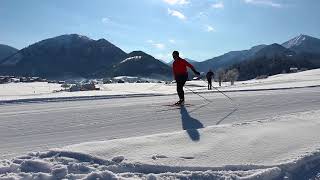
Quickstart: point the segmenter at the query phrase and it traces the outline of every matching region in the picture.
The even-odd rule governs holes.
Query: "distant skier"
[[[214,75],[214,74],[211,69],[207,72],[206,76],[208,83],[208,90],[211,90],[212,88],[212,79]]]
[[[201,74],[197,71],[196,71],[194,67],[189,63],[185,60],[179,57],[179,53],[178,51],[174,51],[172,54],[174,60],[173,65],[173,71],[174,77],[176,81],[177,85],[177,92],[179,97],[179,101],[174,104],[177,105],[184,105],[184,92],[183,88],[188,78],[187,66],[188,67],[198,76]]]

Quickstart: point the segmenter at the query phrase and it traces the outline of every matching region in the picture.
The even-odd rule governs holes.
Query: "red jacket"
[[[178,59],[173,62],[173,73],[175,78],[180,75],[186,75],[188,74],[187,69],[187,67],[191,68],[194,72],[195,71],[194,67],[189,63],[185,60],[181,58]]]

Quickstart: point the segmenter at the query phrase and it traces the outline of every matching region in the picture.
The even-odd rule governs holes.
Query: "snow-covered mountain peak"
[[[67,34],[59,36],[58,36],[52,39],[54,39],[60,41],[71,41],[75,39],[86,41],[92,41],[92,39],[91,39],[86,36],[81,35],[77,34]]]
[[[305,35],[302,34],[288,41],[283,44],[284,47],[289,48],[295,47],[300,45],[305,41],[312,38],[312,37]]]
[[[320,39],[315,38],[311,36],[301,34],[301,35],[298,36],[288,41],[283,44],[282,45],[287,48],[299,53],[303,52],[308,53],[316,54],[320,54]]]
[[[40,45],[58,46],[61,45],[70,45],[74,44],[85,43],[94,41],[86,36],[81,35],[77,34],[64,34],[66,35],[62,35],[55,37],[43,40],[35,44]]]

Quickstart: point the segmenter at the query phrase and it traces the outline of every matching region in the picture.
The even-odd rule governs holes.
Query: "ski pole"
[[[193,93],[197,95],[207,101],[211,103],[212,101],[208,99],[196,92],[189,88],[185,86],[185,88],[192,92]]]
[[[229,99],[234,102],[234,100],[230,97],[224,93],[214,86],[211,86],[218,91],[218,92],[222,94]],[[201,80],[206,83],[202,78]]]
[[[212,87],[214,88],[219,92],[232,101],[235,101],[233,99],[221,91],[217,88],[213,86]]]

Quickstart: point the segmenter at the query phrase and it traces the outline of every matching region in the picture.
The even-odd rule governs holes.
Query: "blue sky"
[[[223,54],[229,51],[247,49],[255,45],[262,44],[281,43],[300,34],[305,34],[320,38],[320,0],[315,0],[0,0],[0,44],[6,44],[20,49],[41,40],[59,35],[75,33],[87,36],[93,39],[105,38],[125,51],[142,50],[156,57],[168,61],[172,59],[170,55],[173,50],[179,50],[182,56],[201,61]]]

